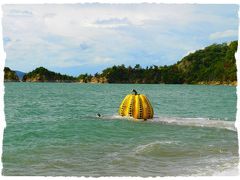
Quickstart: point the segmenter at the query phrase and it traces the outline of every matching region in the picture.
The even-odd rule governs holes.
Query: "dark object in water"
[[[101,114],[99,113],[96,114],[97,117],[101,117]]]

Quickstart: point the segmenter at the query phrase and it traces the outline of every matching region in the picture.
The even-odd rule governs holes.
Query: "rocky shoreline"
[[[223,81],[225,82],[215,81],[211,81],[207,82],[199,82],[196,84],[201,85],[222,85],[233,86],[237,86],[237,81],[229,82]]]
[[[117,83],[110,83],[105,80],[101,81],[93,79],[95,80],[87,82],[79,81],[63,81],[59,80],[55,81],[24,81],[8,80],[4,80],[4,83],[18,82],[23,83],[71,83],[88,84],[119,84]],[[225,82],[215,81],[211,81],[209,82],[200,82],[188,84],[189,85],[218,85],[233,86],[237,86],[237,81],[231,82]],[[148,83],[120,83],[123,84],[150,84]],[[165,83],[150,83],[153,84],[167,84]],[[184,83],[185,85],[187,84],[185,83]],[[180,83],[179,85],[181,85]]]

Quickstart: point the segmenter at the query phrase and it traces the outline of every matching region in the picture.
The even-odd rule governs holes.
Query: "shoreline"
[[[236,166],[229,168],[222,171],[216,172],[212,175],[214,176],[239,176],[240,172],[239,174],[239,166]]]
[[[215,81],[208,81],[210,82],[200,81],[202,82],[198,82],[197,84],[202,85],[224,85],[233,86],[237,86],[237,81],[229,82],[223,81],[225,82]]]
[[[105,83],[99,82],[70,82],[64,81],[66,82],[56,81],[43,81],[45,82],[39,81],[26,81],[28,82],[22,81],[13,81],[7,80],[9,81],[4,81],[4,83],[12,83],[10,82],[19,83],[70,83],[87,84],[136,84],[155,85],[159,84],[157,85],[203,85],[220,86],[233,86],[237,87],[237,81],[231,82],[225,82],[221,83],[220,81],[218,81],[203,82],[191,83],[174,84],[160,83],[113,83],[103,82]]]

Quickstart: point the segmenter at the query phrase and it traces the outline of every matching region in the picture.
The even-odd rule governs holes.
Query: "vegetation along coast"
[[[32,71],[27,73],[12,70],[8,67],[4,67],[4,82],[54,82],[85,83],[128,83],[151,84],[191,84],[230,85],[237,85],[237,74],[236,61],[234,56],[238,45],[237,41],[233,41],[229,43],[213,44],[202,49],[189,54],[173,65],[158,66],[154,65],[144,68],[142,68],[140,64],[135,65],[134,67],[122,65],[114,66],[104,69],[101,73],[97,73],[93,75],[89,74],[81,74],[76,77],[62,74],[51,71],[43,67],[39,67]]]

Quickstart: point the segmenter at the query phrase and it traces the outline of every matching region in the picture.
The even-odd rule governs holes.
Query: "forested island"
[[[56,73],[52,71],[50,71],[43,67],[40,67],[24,75],[22,81],[25,82],[77,82],[77,78],[72,76],[65,75],[59,74],[61,73]]]
[[[4,81],[6,82],[10,81],[11,82],[19,82],[19,79],[17,75],[16,76],[16,72],[11,70],[10,68],[6,67],[4,69]]]
[[[156,84],[160,83],[169,84],[222,84],[237,85],[237,74],[236,61],[234,55],[237,50],[238,44],[236,40],[230,43],[214,44],[202,49],[189,54],[173,65],[158,66],[154,65],[144,68],[142,68],[140,64],[135,65],[134,67],[122,65],[114,66],[104,69],[101,73],[97,73],[93,75],[89,74],[81,74],[77,77],[66,75],[64,75],[50,71],[43,67],[40,67],[24,75],[22,79],[23,82],[70,82],[93,83],[137,83]],[[14,75],[8,73],[12,70],[6,67],[7,71],[4,70],[5,74],[4,79],[7,81],[18,81]]]

